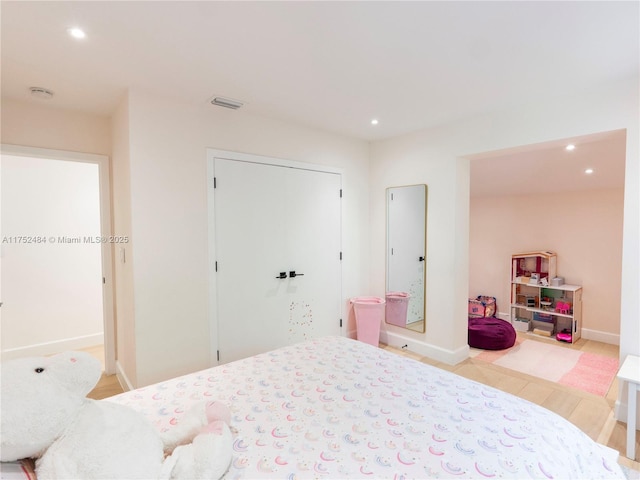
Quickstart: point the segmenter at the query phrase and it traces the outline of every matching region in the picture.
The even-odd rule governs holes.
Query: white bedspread
[[[287,347],[119,395],[108,399],[145,412],[161,430],[168,428],[192,402],[208,398],[225,402],[233,412],[232,427],[235,431],[234,459],[226,479],[246,478],[291,479],[314,478],[338,479],[369,478],[402,479],[434,477],[439,478],[625,478],[617,462],[617,452],[596,443],[562,417],[527,401],[434,367],[346,338],[328,337]]]

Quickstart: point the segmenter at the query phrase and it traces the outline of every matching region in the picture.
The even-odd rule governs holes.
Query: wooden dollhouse
[[[516,254],[512,255],[511,284],[511,321],[515,329],[519,331],[526,331],[549,337],[553,336],[557,339],[564,342],[573,343],[581,337],[582,310],[582,287],[577,285],[565,285],[556,277],[557,258],[555,253],[546,251],[536,251]]]

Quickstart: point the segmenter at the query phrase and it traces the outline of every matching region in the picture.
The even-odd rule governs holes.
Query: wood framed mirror
[[[422,184],[406,186],[391,187],[386,190],[386,210],[387,214],[386,231],[386,261],[387,323],[420,332],[425,332],[426,239],[427,185]]]

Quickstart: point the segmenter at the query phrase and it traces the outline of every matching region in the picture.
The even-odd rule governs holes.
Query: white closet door
[[[216,158],[214,164],[216,187],[214,196],[215,214],[215,248],[218,270],[216,274],[218,334],[220,361],[225,363],[306,339],[340,332],[340,177],[336,174]],[[277,278],[283,271],[287,278]],[[292,279],[291,271],[297,272]]]
[[[297,169],[287,169],[287,237],[285,241],[286,257],[288,273],[292,270],[305,275],[287,279],[288,326],[287,343],[291,343],[321,336],[340,334],[340,308],[341,286],[340,247],[341,230],[340,199],[341,178],[337,174]]]

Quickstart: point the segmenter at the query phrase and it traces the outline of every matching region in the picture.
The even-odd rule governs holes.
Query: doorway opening
[[[115,371],[115,336],[113,319],[108,165],[108,157],[96,155],[3,145],[0,163],[0,247],[2,251],[0,262],[0,319],[2,330],[2,359],[7,359],[26,356],[55,354],[67,350],[87,349],[101,360],[106,374]]]
[[[485,295],[497,298],[497,317],[512,321],[511,276],[510,255],[522,252],[545,250],[557,253],[557,276],[564,278],[564,283],[579,285],[583,287],[581,341],[594,341],[613,346],[620,345],[623,216],[626,149],[626,130],[615,130],[470,156],[469,265],[469,298]]]

